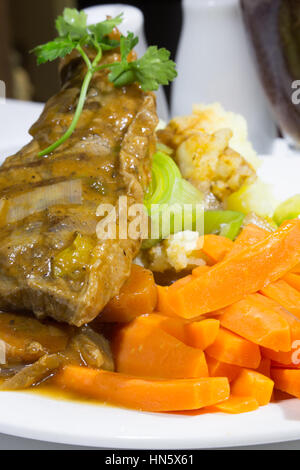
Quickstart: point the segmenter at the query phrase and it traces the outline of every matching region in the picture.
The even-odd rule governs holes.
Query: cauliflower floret
[[[153,271],[158,272],[162,272],[170,270],[174,270],[177,272],[195,267],[201,265],[206,264],[201,254],[201,250],[203,241],[198,232],[188,231],[179,232],[169,237],[168,239],[164,240],[150,249],[147,253],[147,267]]]
[[[178,146],[176,157],[179,167],[183,176],[189,180],[202,191],[207,192],[212,192],[218,199],[222,201],[232,193],[240,189],[243,184],[254,179],[256,175],[254,170],[241,155],[230,148],[229,143],[233,132],[229,129],[222,129],[212,134],[199,132],[190,136]]]

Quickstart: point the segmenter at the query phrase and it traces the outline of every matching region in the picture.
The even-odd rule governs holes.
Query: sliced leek
[[[275,222],[280,226],[283,221],[290,219],[299,218],[300,216],[300,194],[297,194],[280,204],[276,209],[273,217]]]
[[[148,240],[144,241],[143,248],[149,248],[161,240],[176,232],[184,230],[196,230],[197,227],[203,227],[203,194],[190,183],[182,178],[180,171],[173,159],[163,152],[158,152],[153,156],[152,177],[152,182],[146,194],[144,202],[151,220],[150,236]]]
[[[204,214],[204,233],[207,234],[213,233],[214,234],[218,234],[234,240],[238,234],[241,228],[245,215],[239,212],[226,210],[214,210],[210,211],[206,211]]]

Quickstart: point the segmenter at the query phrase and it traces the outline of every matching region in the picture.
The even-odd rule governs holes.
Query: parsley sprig
[[[60,139],[39,153],[40,157],[52,152],[68,139],[75,130],[82,112],[87,95],[89,86],[94,74],[99,70],[106,69],[110,71],[107,79],[117,87],[121,87],[135,82],[139,83],[143,91],[153,91],[158,89],[160,85],[166,85],[177,76],[175,63],[169,59],[171,53],[163,48],[159,49],[155,46],[149,47],[144,56],[137,60],[128,61],[128,56],[140,40],[130,32],[125,36],[121,35],[120,40],[111,39],[109,35],[123,20],[123,14],[89,26],[87,24],[87,16],[84,11],[79,11],[75,9],[65,8],[63,15],[58,17],[56,21],[56,28],[59,36],[54,40],[33,49],[39,65],[59,58],[63,58],[75,50],[79,52],[85,62],[87,69],[82,85],[76,110],[70,127]],[[120,48],[121,61],[100,65],[104,51]],[[97,54],[92,62],[85,51],[85,47],[93,47]]]

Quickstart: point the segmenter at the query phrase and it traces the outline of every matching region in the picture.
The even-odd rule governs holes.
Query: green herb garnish
[[[121,87],[136,82],[140,84],[143,91],[153,91],[158,89],[160,85],[166,85],[177,76],[175,63],[169,59],[171,53],[164,48],[159,49],[155,46],[149,47],[144,56],[137,60],[129,62],[128,56],[138,42],[138,38],[129,32],[126,37],[122,35],[119,41],[109,37],[110,33],[123,21],[122,14],[93,25],[87,26],[87,16],[85,12],[74,9],[66,8],[63,13],[56,21],[56,26],[59,36],[51,42],[36,47],[33,51],[37,56],[37,61],[39,65],[59,58],[63,58],[74,50],[78,51],[82,57],[87,67],[87,71],[83,81],[77,106],[71,125],[64,135],[56,142],[38,154],[41,156],[47,155],[56,149],[72,135],[77,125],[82,112],[91,80],[95,72],[107,68],[110,72],[108,76],[109,81],[117,87]],[[115,49],[120,47],[121,61],[108,64],[99,65],[104,51]],[[96,52],[95,60],[91,61],[85,51],[85,47],[93,47]]]

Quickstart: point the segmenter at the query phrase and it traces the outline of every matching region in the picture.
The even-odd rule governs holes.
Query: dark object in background
[[[255,51],[261,77],[266,93],[269,98],[275,117],[285,137],[287,137],[291,144],[300,148],[300,103],[297,104],[295,95],[296,89],[292,86],[294,81],[300,80],[300,0],[241,0],[244,19],[247,28]],[[298,91],[298,101],[300,96]]]
[[[6,85],[6,91],[7,97],[11,97],[12,91],[12,75],[10,58],[9,53],[10,34],[8,20],[8,5],[6,0],[0,0],[0,42],[1,46],[0,51],[0,80],[4,81]]]
[[[100,5],[107,3],[122,3],[132,5],[142,10],[145,18],[145,24],[146,38],[149,45],[156,45],[159,47],[164,47],[171,51],[171,55],[173,60],[175,59],[178,44],[182,26],[182,11],[181,0],[122,0],[109,0],[105,1],[89,0],[78,0],[78,6],[80,10],[91,6]],[[165,87],[168,99],[170,101],[170,90],[172,85]]]

